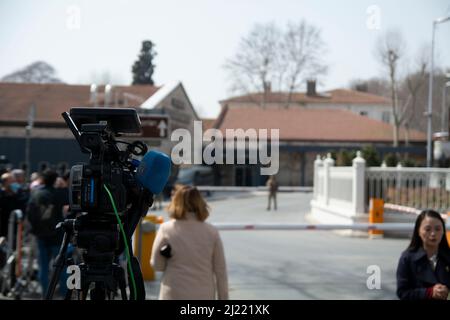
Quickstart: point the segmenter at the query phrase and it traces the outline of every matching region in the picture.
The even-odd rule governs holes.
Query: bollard
[[[155,274],[154,270],[150,264],[150,258],[153,244],[156,234],[156,225],[163,222],[163,217],[157,217],[154,215],[148,215],[142,219],[134,235],[134,254],[138,257],[140,264],[144,281],[145,280],[155,280]]]
[[[369,219],[369,223],[383,223],[384,206],[384,202],[383,199],[377,198],[371,198],[370,200]],[[382,238],[384,234],[382,230],[369,230],[369,234],[370,238]]]

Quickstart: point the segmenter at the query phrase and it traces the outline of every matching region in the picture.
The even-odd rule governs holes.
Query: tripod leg
[[[120,287],[121,295],[122,300],[128,300],[126,289],[126,287],[124,283],[123,286]]]
[[[82,288],[81,293],[81,299],[78,300],[86,300],[88,295],[89,285],[89,283],[86,288]]]
[[[144,282],[140,267],[139,261],[136,257],[132,256],[131,259],[131,268],[134,276],[136,287],[137,297],[134,296],[134,293],[131,282],[129,276],[130,295],[130,299],[135,300],[145,300],[146,295]]]
[[[68,289],[65,296],[64,300],[71,300],[73,292],[73,289]]]
[[[126,291],[125,270],[120,267],[117,267],[115,270],[115,275],[117,279],[117,283],[118,283],[121,294],[122,301],[123,300],[128,300],[127,294]]]
[[[59,253],[55,260],[54,266],[54,270],[52,273],[52,275],[50,283],[46,293],[45,300],[51,300],[53,297],[54,292],[58,281],[65,264],[67,249],[69,242],[70,235],[66,232],[65,231],[63,240],[60,249]]]
[[[101,282],[95,282],[95,288],[91,289],[90,294],[91,301],[92,300],[105,300],[105,299],[107,292],[107,291],[103,283]]]

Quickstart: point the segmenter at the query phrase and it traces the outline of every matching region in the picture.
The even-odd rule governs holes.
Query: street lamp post
[[[432,95],[433,83],[434,61],[434,53],[435,31],[436,25],[450,20],[450,16],[446,16],[448,17],[439,18],[433,21],[432,30],[432,39],[431,54],[429,84],[428,108],[426,115],[428,119],[427,126],[427,167],[431,167],[432,163],[432,155],[431,151],[432,145]]]
[[[447,93],[447,89],[450,88],[450,81],[447,81],[443,88],[442,105],[442,111],[441,128],[441,132],[446,132],[448,137],[449,131],[449,114],[447,105],[446,100]]]
[[[25,152],[26,172],[26,176],[27,182],[30,177],[31,171],[31,165],[30,146],[31,132],[33,128],[35,118],[36,114],[36,108],[34,104],[34,102],[30,107],[28,115],[28,122],[26,127],[25,128],[26,132],[25,147]]]
[[[442,119],[441,128],[442,132],[447,132],[447,137],[449,133],[449,117],[450,115],[448,111],[447,102],[447,89],[450,88],[450,81],[446,81],[444,88],[442,91]]]

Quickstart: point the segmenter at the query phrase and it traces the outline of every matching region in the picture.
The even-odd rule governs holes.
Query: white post
[[[402,179],[402,166],[400,162],[398,162],[396,168],[397,172],[396,183],[396,192],[394,200],[397,203],[395,204],[401,205],[401,197]]]
[[[435,35],[435,31],[437,24],[446,22],[450,20],[450,16],[445,16],[447,17],[442,17],[434,20],[432,26],[432,33],[431,56],[431,62],[429,80],[428,109],[426,114],[427,116],[427,167],[431,167],[433,162],[432,159],[432,151],[431,153],[432,145],[432,113],[433,109],[432,105],[433,83],[434,61],[434,55]]]
[[[357,151],[356,157],[352,160],[353,166],[353,187],[352,191],[353,213],[355,215],[358,213],[364,213],[365,211],[364,194],[365,196],[365,169],[366,163],[365,159],[363,159],[361,155],[361,151]]]
[[[330,179],[330,167],[333,166],[335,161],[331,157],[331,153],[328,153],[326,158],[323,162],[324,166],[324,195],[325,205],[328,205],[329,201],[329,197]]]
[[[313,189],[314,193],[313,195],[316,200],[318,199],[320,190],[319,189],[320,180],[319,175],[320,168],[323,166],[323,163],[321,159],[319,153],[316,157],[316,159],[314,162],[314,174]]]

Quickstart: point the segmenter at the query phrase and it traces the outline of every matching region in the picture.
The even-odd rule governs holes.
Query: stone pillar
[[[319,153],[316,157],[316,159],[314,162],[314,169],[313,188],[313,198],[317,200],[320,195],[319,185],[320,183],[319,173],[320,169],[323,165],[323,161],[321,159]],[[302,173],[304,176],[304,169]]]
[[[403,168],[400,162],[398,162],[396,168],[397,172],[396,181],[396,189],[395,193],[394,202],[399,205],[403,205],[402,200],[402,189],[403,185],[402,180],[402,168]]]
[[[352,160],[353,166],[353,186],[352,191],[353,213],[354,215],[366,212],[365,211],[365,171],[366,163],[365,159],[363,159],[361,155],[361,151],[357,151],[356,157]]]
[[[324,196],[325,204],[328,205],[329,201],[329,191],[330,185],[329,181],[330,177],[330,167],[334,166],[335,161],[331,158],[331,153],[328,153],[326,158],[323,162],[324,168]]]

